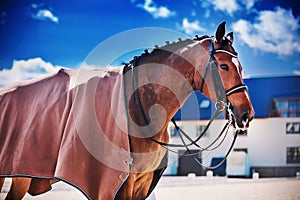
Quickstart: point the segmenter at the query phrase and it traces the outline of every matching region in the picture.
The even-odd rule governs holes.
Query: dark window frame
[[[234,147],[233,152],[246,152],[244,153],[248,154],[248,148],[235,148]]]
[[[276,98],[272,100],[272,106],[269,115],[271,117],[300,117],[300,98]],[[284,106],[287,108],[283,109],[281,108],[285,105],[283,104],[287,104]]]
[[[170,136],[173,137],[179,137],[179,133],[175,127],[173,126],[171,127],[170,128]],[[183,127],[179,126],[180,129]]]
[[[286,150],[286,163],[289,164],[300,164],[300,146],[296,147],[287,147]]]
[[[196,125],[196,137],[199,137],[202,132],[203,132],[207,125]],[[209,130],[207,130],[205,134],[204,133],[203,137],[208,136],[209,136]]]

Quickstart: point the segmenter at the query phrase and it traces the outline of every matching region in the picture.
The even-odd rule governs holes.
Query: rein
[[[224,140],[227,135],[229,128],[234,122],[234,116],[232,111],[230,107],[230,103],[227,98],[230,95],[247,89],[247,85],[241,84],[237,85],[225,91],[223,84],[218,71],[218,67],[215,60],[214,55],[216,53],[226,53],[234,57],[238,56],[226,50],[220,49],[214,50],[213,41],[211,39],[210,46],[210,56],[208,62],[205,67],[200,86],[200,90],[202,93],[207,71],[209,69],[212,76],[212,78],[217,101],[215,104],[216,110],[210,120],[201,134],[194,140],[189,137],[176,123],[174,118],[171,120],[175,128],[179,134],[182,144],[172,144],[161,142],[157,140],[153,137],[148,137],[151,141],[160,145],[170,151],[174,153],[179,154],[178,152],[170,149],[169,147],[185,147],[188,153],[182,156],[192,156],[195,161],[200,165],[209,169],[216,169],[224,163],[232,149],[235,143],[237,136],[238,130],[235,131],[233,140],[230,147],[222,161],[221,161],[216,165],[212,167],[206,166],[203,165],[189,148],[190,146],[194,145],[202,151],[211,151],[217,148],[222,144]],[[206,134],[206,133],[210,126],[217,116],[224,111],[228,111],[228,118],[226,123],[222,129],[220,133],[213,142],[206,147],[202,147],[196,143]],[[136,99],[141,109],[142,115],[145,122],[148,123],[148,120],[145,113],[140,100],[138,92],[136,98],[133,98],[133,100],[136,104]],[[221,137],[225,132],[225,134],[220,143],[215,146],[216,147],[211,148]],[[184,136],[189,142],[190,143],[185,143]],[[132,84],[134,84],[134,76],[133,74]],[[134,64],[131,67],[132,70],[134,68]]]

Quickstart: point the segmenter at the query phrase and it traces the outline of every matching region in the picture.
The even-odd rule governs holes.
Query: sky
[[[233,31],[235,40],[233,46],[239,54],[239,59],[242,65],[245,77],[270,76],[300,75],[300,7],[299,0],[279,0],[275,1],[263,0],[175,0],[87,0],[83,1],[75,0],[0,0],[0,87],[22,79],[29,79],[45,73],[49,73],[59,67],[78,68],[94,48],[105,41],[125,31],[151,27],[168,29],[192,38],[196,35],[214,35],[217,27],[222,21],[226,21],[227,32]],[[162,45],[162,38],[160,34],[151,34],[143,33],[140,38]],[[104,50],[114,53],[118,46]]]

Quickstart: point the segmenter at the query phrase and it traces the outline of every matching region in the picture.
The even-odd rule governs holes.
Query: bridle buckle
[[[224,111],[226,107],[226,103],[223,101],[217,101],[215,104],[215,108],[220,111]]]

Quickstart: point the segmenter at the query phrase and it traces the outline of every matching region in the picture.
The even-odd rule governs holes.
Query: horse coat
[[[56,180],[62,180],[80,189],[90,199],[113,199],[118,190],[126,180],[129,174],[131,160],[126,121],[127,116],[124,107],[124,99],[122,75],[122,68],[92,71],[87,72],[62,69],[41,79],[24,82],[11,87],[0,90],[0,176],[4,177],[23,176],[33,178],[28,192],[33,195],[45,192],[51,189],[51,183]]]

